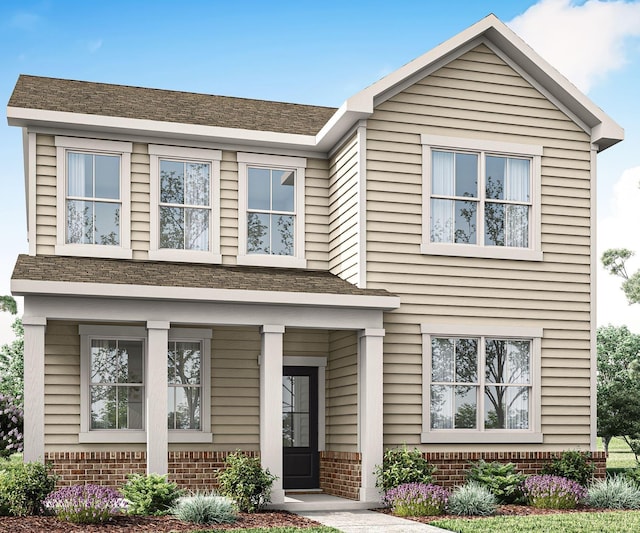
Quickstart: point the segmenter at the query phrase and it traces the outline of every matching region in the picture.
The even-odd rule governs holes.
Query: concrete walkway
[[[369,510],[356,510],[354,511],[325,511],[299,512],[298,514],[327,526],[333,527],[345,533],[440,533],[448,531],[437,527]]]

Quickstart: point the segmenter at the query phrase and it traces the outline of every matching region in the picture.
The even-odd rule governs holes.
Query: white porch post
[[[278,477],[273,484],[271,495],[272,503],[284,503],[283,476],[282,424],[282,379],[284,326],[276,325],[263,325],[261,329],[260,395],[260,445],[261,463],[263,468],[268,468],[270,472]]]
[[[148,339],[146,370],[146,396],[147,400],[146,407],[147,469],[147,473],[168,474],[168,427],[167,423],[168,409],[168,382],[167,373],[168,331],[171,324],[167,321],[147,321]]]
[[[23,461],[28,462],[37,461],[44,462],[45,447],[44,442],[44,433],[45,427],[44,420],[45,398],[44,384],[45,372],[45,358],[44,360],[46,317],[29,317],[25,316],[23,320],[24,332],[24,444]]]
[[[358,361],[360,384],[358,412],[359,416],[359,439],[362,464],[360,495],[360,501],[377,501],[381,495],[375,485],[375,477],[374,472],[375,466],[381,464],[383,456],[383,338],[385,333],[384,329],[365,329],[360,332],[359,339]]]

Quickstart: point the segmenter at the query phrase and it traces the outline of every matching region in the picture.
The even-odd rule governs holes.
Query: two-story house
[[[25,460],[51,460],[64,483],[120,483],[130,471],[166,473],[185,487],[209,488],[226,454],[237,449],[257,454],[275,476],[273,502],[282,502],[286,489],[314,489],[368,503],[378,499],[373,472],[387,446],[417,446],[439,469],[436,479],[450,484],[459,481],[468,459],[511,460],[530,472],[562,449],[595,450],[595,189],[597,153],[622,140],[623,130],[493,15],[488,17],[350,98],[339,109],[20,75],[8,106],[8,123],[23,128],[29,252],[17,259],[11,291],[25,300]],[[601,468],[605,456],[594,454]]]

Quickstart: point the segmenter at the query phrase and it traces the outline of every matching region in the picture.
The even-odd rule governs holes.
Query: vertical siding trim
[[[597,352],[596,348],[597,344],[596,322],[597,302],[596,285],[597,259],[595,252],[597,243],[596,230],[596,224],[597,202],[595,190],[597,175],[597,167],[596,163],[597,159],[598,146],[592,143],[591,150],[590,173],[590,251],[590,329],[590,434],[590,447],[591,451],[596,451],[597,423]]]
[[[36,255],[36,181],[36,133],[29,132],[23,142],[26,142],[28,146],[27,151],[27,161],[25,167],[27,170],[26,190],[27,216],[27,227],[28,235],[29,255]]]
[[[367,214],[366,195],[367,182],[366,177],[367,148],[366,121],[361,121],[357,131],[358,165],[356,178],[358,181],[358,218],[357,237],[359,241],[358,264],[359,273],[357,285],[361,288],[366,288],[367,280],[366,249],[367,245],[366,230],[366,218]]]

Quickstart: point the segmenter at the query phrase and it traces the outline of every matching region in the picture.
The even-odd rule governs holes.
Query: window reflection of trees
[[[168,425],[170,429],[200,429],[201,425],[200,414],[201,390],[201,347],[199,342],[170,342],[168,353],[168,373],[170,410],[168,414]]]

